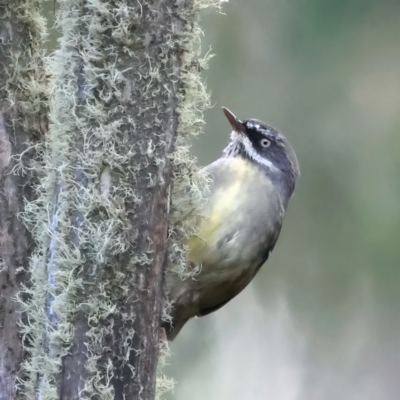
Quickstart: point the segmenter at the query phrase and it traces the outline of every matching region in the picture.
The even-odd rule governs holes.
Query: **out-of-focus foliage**
[[[276,126],[290,139],[298,154],[302,175],[288,211],[280,240],[269,261],[246,291],[215,314],[190,322],[173,344],[170,372],[178,381],[171,400],[382,400],[398,400],[400,391],[400,230],[400,7],[399,1],[343,0],[231,0],[224,8],[226,15],[203,15],[206,38],[216,54],[206,75],[215,107],[208,112],[206,135],[194,144],[193,150],[204,165],[217,158],[228,140],[229,126],[219,108],[224,104],[242,118],[256,117]]]
[[[393,0],[231,0],[224,8],[226,15],[204,14],[203,24],[208,42],[216,55],[205,75],[215,107],[208,112],[206,134],[194,143],[193,149],[203,166],[219,157],[228,140],[229,126],[220,109],[223,104],[242,118],[253,117],[259,118],[280,129],[292,143],[298,154],[302,175],[288,211],[280,240],[270,259],[250,287],[220,311],[189,323],[174,342],[168,371],[178,382],[169,399],[179,400],[399,400],[400,389],[400,184],[400,2]]]

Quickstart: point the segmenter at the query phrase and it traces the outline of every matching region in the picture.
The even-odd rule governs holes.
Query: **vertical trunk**
[[[46,128],[46,94],[43,44],[45,36],[45,29],[38,11],[39,2],[34,0],[16,0],[8,2],[0,1],[0,259],[0,400],[14,399],[16,395],[16,380],[23,357],[22,335],[18,334],[21,312],[19,304],[15,301],[21,285],[27,283],[27,262],[33,246],[33,241],[21,221],[18,214],[23,211],[23,199],[32,199],[32,175],[25,169],[36,155],[34,146],[40,139]]]
[[[53,58],[51,69],[54,83],[50,117],[51,124],[44,148],[43,178],[38,188],[39,198],[27,206],[25,217],[38,244],[31,261],[32,285],[27,289],[28,299],[23,303],[29,319],[23,330],[29,339],[30,356],[24,365],[23,392],[26,398],[61,399],[95,398],[108,399],[154,399],[156,370],[159,350],[159,328],[163,305],[163,276],[168,246],[167,233],[172,175],[195,170],[183,139],[189,126],[194,132],[199,129],[198,107],[207,99],[196,70],[198,28],[194,22],[197,9],[194,1],[158,0],[116,0],[103,2],[95,0],[60,0],[57,21],[62,33],[60,48]],[[189,176],[181,183],[188,193],[195,178]],[[172,154],[178,131],[180,152]],[[181,250],[170,254],[175,259],[184,259]],[[188,104],[183,101],[186,95],[190,98]]]

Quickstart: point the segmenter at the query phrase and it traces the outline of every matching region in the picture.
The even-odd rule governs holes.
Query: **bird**
[[[300,174],[299,165],[294,149],[280,131],[257,119],[238,119],[229,109],[222,107],[224,113],[232,128],[230,142],[219,159],[204,168],[211,179],[210,194],[203,207],[197,228],[198,232],[188,240],[188,258],[191,264],[198,267],[199,272],[194,276],[183,280],[177,274],[171,273],[166,276],[165,290],[171,309],[170,318],[162,324],[168,340],[173,341],[188,319],[207,315],[221,308],[242,291],[251,281],[268,258],[278,239],[281,230],[284,214],[294,190],[296,181]]]

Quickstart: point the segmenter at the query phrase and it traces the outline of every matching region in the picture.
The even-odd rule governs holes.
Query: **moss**
[[[147,240],[140,235],[142,226],[131,226],[136,216],[127,215],[127,208],[137,211],[148,200],[142,196],[150,189],[167,184],[162,171],[172,164],[173,178],[171,196],[168,270],[179,274],[183,279],[196,273],[188,268],[184,243],[195,231],[196,210],[203,204],[208,188],[208,178],[199,171],[189,149],[189,136],[199,134],[204,127],[203,111],[210,103],[199,71],[206,67],[209,56],[200,58],[200,43],[199,10],[208,6],[220,7],[221,1],[176,1],[173,9],[162,9],[165,16],[180,21],[181,28],[147,32],[145,23],[158,11],[152,9],[152,2],[135,2],[133,7],[129,1],[60,0],[56,23],[62,32],[59,48],[50,60],[54,90],[51,97],[50,128],[45,141],[38,150],[43,156],[42,161],[27,165],[21,161],[14,171],[22,173],[32,168],[41,178],[37,187],[38,199],[26,205],[24,219],[34,236],[37,246],[30,263],[32,282],[25,290],[29,299],[22,302],[29,319],[23,328],[29,354],[23,366],[22,395],[26,398],[57,399],[61,390],[60,375],[63,365],[78,352],[82,353],[85,366],[79,380],[80,398],[112,399],[115,391],[110,383],[115,377],[115,364],[129,365],[129,352],[136,351],[131,342],[135,332],[129,322],[124,332],[115,332],[114,320],[134,321],[136,317],[132,308],[121,306],[143,289],[142,282],[136,280],[136,267],[150,265],[153,257],[151,242],[145,242],[144,251],[137,251],[134,245]],[[158,381],[158,399],[172,383],[160,373]],[[119,341],[122,354],[114,354],[108,343]],[[79,350],[77,335],[79,328],[85,343],[85,351]],[[165,357],[167,344],[161,342],[161,360]],[[163,124],[169,116],[173,116],[167,128]],[[174,151],[165,158],[166,148]],[[168,304],[163,313],[168,319]],[[175,142],[170,141],[176,129]]]
[[[187,25],[181,40],[184,49],[180,75],[181,88],[178,106],[179,120],[176,143],[173,158],[174,174],[171,195],[171,204],[170,217],[168,273],[177,274],[182,280],[193,278],[199,271],[190,264],[187,258],[187,240],[196,233],[199,215],[198,210],[202,208],[209,194],[210,178],[206,173],[198,168],[196,158],[190,153],[190,136],[197,136],[202,133],[205,123],[203,112],[210,107],[210,97],[201,74],[208,66],[208,62],[212,56],[209,52],[203,57],[201,53],[201,39],[203,35],[200,24],[200,10],[214,6],[220,12],[224,0],[197,0],[192,3],[192,8],[187,11],[186,19]],[[169,354],[168,342],[162,343],[157,384],[157,398],[161,399],[163,394],[172,389],[174,382],[162,373],[162,367]],[[164,320],[169,320],[170,306],[166,301],[162,316]]]
[[[0,280],[8,286],[2,291],[7,301],[7,327],[0,333],[1,346],[3,350],[0,356],[0,364],[4,367],[1,372],[0,381],[10,383],[3,386],[1,392],[5,397],[14,395],[14,388],[11,387],[23,356],[21,340],[16,322],[20,316],[20,305],[14,302],[21,283],[27,279],[26,266],[32,244],[30,236],[18,217],[23,205],[23,199],[30,199],[36,195],[32,191],[32,183],[37,177],[33,170],[40,153],[38,143],[47,130],[48,97],[49,93],[46,76],[46,66],[44,44],[47,34],[44,20],[40,13],[41,1],[37,0],[0,1],[0,39],[1,45],[0,66],[0,131],[2,152],[0,156],[1,182],[1,198],[0,205],[2,240],[0,269],[5,269]],[[12,356],[7,356],[11,349]]]

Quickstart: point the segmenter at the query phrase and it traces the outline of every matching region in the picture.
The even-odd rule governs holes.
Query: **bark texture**
[[[23,211],[23,199],[29,200],[33,198],[32,185],[34,177],[27,170],[24,175],[21,169],[24,163],[27,167],[36,154],[34,145],[40,140],[46,129],[46,95],[43,43],[45,36],[45,28],[38,11],[39,1],[0,1],[0,259],[0,400],[14,399],[16,395],[16,380],[24,354],[22,336],[19,332],[19,326],[21,315],[21,306],[15,301],[22,284],[27,284],[27,264],[33,245],[33,241],[19,217],[19,213]]]
[[[30,318],[24,328],[30,354],[24,365],[23,395],[28,398],[75,400],[80,398],[149,400],[155,397],[156,373],[159,351],[159,329],[164,300],[163,277],[168,255],[176,261],[184,253],[177,243],[172,250],[167,236],[172,176],[196,170],[183,139],[188,128],[197,133],[202,122],[197,111],[207,99],[198,76],[198,29],[194,22],[198,7],[196,1],[146,0],[64,0],[58,2],[57,23],[62,32],[59,49],[52,59],[53,87],[49,132],[44,147],[43,176],[38,189],[40,196],[26,208],[25,219],[38,244],[31,261],[32,284],[27,291],[28,299],[23,306]],[[181,186],[190,194],[190,184],[197,179],[187,175]],[[179,151],[174,151],[178,133]],[[185,234],[177,231],[176,238]]]

